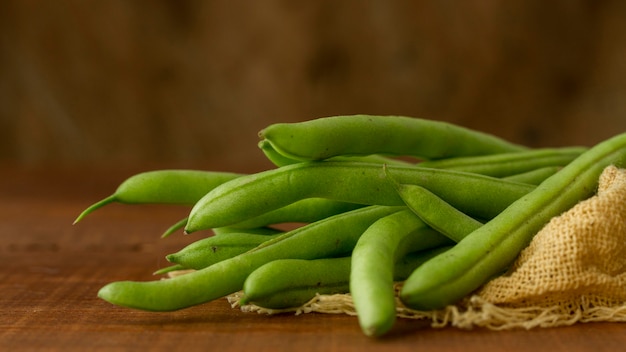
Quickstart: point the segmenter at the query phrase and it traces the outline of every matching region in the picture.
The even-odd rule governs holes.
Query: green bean
[[[170,266],[159,269],[152,274],[155,275],[161,275],[170,273],[176,271],[182,270],[186,270],[191,269],[179,264],[175,264]]]
[[[368,336],[379,336],[390,330],[396,319],[396,309],[395,292],[393,284],[393,273],[395,261],[403,255],[403,242],[413,237],[427,238],[434,235],[432,230],[410,210],[402,211],[383,217],[371,225],[358,240],[352,253],[350,280],[350,291],[360,326],[364,334]]]
[[[554,217],[566,211],[581,201],[591,196],[596,192],[599,175],[609,165],[623,167],[626,163],[626,132],[604,141],[596,145],[539,185],[535,190],[522,197],[493,219],[469,235],[447,252],[432,259],[417,269],[405,282],[400,297],[407,306],[421,310],[437,309],[456,302],[465,297],[495,276],[505,271],[519,254],[529,243],[537,232]]]
[[[246,278],[243,288],[243,295],[239,301],[239,305],[254,304],[260,307],[271,309],[286,309],[300,307],[312,299],[318,294],[325,295],[349,292],[349,281],[351,266],[351,256],[344,257],[316,259],[312,260],[296,259],[283,259],[275,260],[263,265],[254,271]],[[420,265],[428,259],[450,248],[449,246],[409,253],[394,264],[394,281],[403,281]]]
[[[542,167],[557,166],[565,166],[588,149],[581,147],[565,147],[563,148],[555,148],[535,149],[526,151],[480,156],[458,157],[432,161],[427,161],[417,164],[422,167],[428,167],[440,169],[448,169],[467,172],[471,172],[496,177],[505,177],[537,169]]]
[[[243,295],[239,303],[241,305],[252,304],[271,309],[281,309],[298,307],[307,302],[318,294],[326,294],[345,293],[349,291],[348,279],[351,257],[339,257],[337,258],[325,258],[309,260],[303,259],[280,259],[269,262],[254,270],[246,279],[243,286]]]
[[[231,227],[225,227],[213,228],[212,230],[215,235],[238,233],[258,235],[274,235],[284,231],[272,227],[264,226],[262,227],[251,227],[243,229],[239,228]]]
[[[407,161],[401,160],[380,155],[372,154],[373,155],[355,156],[338,156],[326,159],[332,161],[349,161],[368,162],[392,165],[407,166],[412,164]],[[302,162],[301,160],[292,159],[277,152],[268,140],[261,140],[258,145],[268,159],[276,166],[280,167]]]
[[[108,284],[99,290],[98,296],[111,303],[122,306],[153,311],[168,311],[180,309],[207,302],[241,290],[246,277],[254,270],[264,264],[277,259],[313,259],[344,255],[352,250],[358,238],[369,225],[377,219],[405,208],[397,207],[371,206],[336,215],[298,228],[266,242],[247,252],[188,274],[164,280],[138,282],[134,281],[121,281]]]
[[[214,227],[229,226],[306,198],[326,198],[345,202],[372,205],[387,205],[392,206],[404,204],[391,183],[386,178],[381,164],[350,162],[328,162],[312,162],[290,165],[238,178],[216,187],[194,205],[189,215],[189,220],[185,229],[187,233]],[[479,218],[489,218],[495,216],[516,199],[532,190],[535,186],[507,181],[496,178],[470,173],[414,167],[386,166],[387,171],[399,182],[422,185],[466,213]]]
[[[169,236],[175,232],[182,229],[186,226],[188,219],[187,217],[184,218],[178,221],[167,229],[166,230],[161,236],[161,238],[165,238]]]
[[[430,227],[457,243],[470,233],[482,226],[483,224],[477,220],[463,213],[428,190],[418,185],[398,184],[397,187],[398,193],[404,201],[408,208]]]
[[[241,176],[242,174],[226,172],[219,172],[192,170],[156,170],[137,174],[130,177],[121,183],[113,194],[92,205],[82,212],[73,223],[78,222],[90,213],[108,204],[115,202],[126,204],[170,204],[193,205],[210,190],[225,182]]]
[[[525,183],[535,185],[539,184],[549,177],[553,175],[563,167],[557,166],[550,167],[545,167],[513,175],[501,178],[508,181]]]
[[[282,207],[242,221],[231,225],[232,228],[241,229],[246,229],[277,224],[292,223],[311,223],[336,214],[341,213],[363,207],[362,204],[351,203],[322,198],[306,198]]]
[[[186,246],[176,253],[166,255],[166,259],[172,263],[181,265],[186,268],[199,270],[209,266],[248,251],[267,241],[280,235],[280,233],[270,235],[264,234],[242,233],[237,233],[231,232],[207,237],[196,241]]]
[[[507,142],[490,134],[483,133],[445,122],[398,116],[349,115],[329,117],[295,123],[279,123],[270,125],[258,133],[261,140],[267,140],[276,151],[289,158],[299,160],[322,160],[337,156],[381,154],[395,156],[412,156],[422,159],[437,159],[460,156],[479,155],[521,151],[527,148]]]
[[[276,166],[280,167],[293,164],[301,162],[298,160],[292,159],[277,152],[267,140],[261,140],[258,144],[259,149],[263,152],[267,159],[271,162]]]

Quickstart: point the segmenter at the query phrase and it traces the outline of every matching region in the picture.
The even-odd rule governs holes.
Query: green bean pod
[[[122,281],[110,283],[99,290],[98,296],[111,303],[122,306],[151,311],[172,311],[208,302],[241,290],[246,277],[257,268],[273,260],[290,258],[297,259],[314,259],[344,255],[352,250],[358,238],[369,225],[381,217],[406,208],[396,207],[373,206],[358,209],[303,226],[263,243],[249,251],[188,274],[165,280],[139,282],[135,281]]]
[[[221,184],[241,176],[242,174],[226,172],[220,172],[193,170],[156,170],[140,173],[132,176],[121,183],[113,194],[90,206],[80,214],[74,222],[75,224],[92,212],[108,204],[115,202],[126,204],[158,204],[193,205],[209,191]]]
[[[322,198],[305,198],[277,209],[266,212],[260,215],[239,222],[229,226],[236,229],[246,229],[288,223],[309,223],[317,221],[333,215],[363,207],[363,204],[351,203]]]
[[[267,241],[280,235],[279,233],[268,235],[264,234],[242,233],[237,233],[231,232],[207,237],[194,242],[186,246],[176,253],[166,255],[167,260],[172,263],[181,265],[186,268],[199,270],[214,264],[233,257],[250,250]]]
[[[427,161],[417,164],[422,167],[428,167],[440,169],[447,169],[481,174],[496,177],[504,177],[522,173],[544,167],[559,166],[565,166],[588,149],[581,147],[565,147],[563,148],[554,148],[534,149],[526,151],[479,156],[461,157],[430,161]]]
[[[326,159],[337,156],[365,155],[378,154],[394,156],[411,156],[421,159],[437,159],[462,156],[481,155],[521,151],[527,149],[491,135],[444,122],[401,116],[348,115],[320,118],[304,122],[271,124],[259,132],[259,138],[269,141],[274,150],[288,158],[305,161]]]
[[[325,295],[349,292],[349,281],[351,266],[351,257],[326,258],[310,260],[298,259],[281,259],[272,261],[260,267],[251,273],[245,281],[243,288],[243,295],[239,302],[240,305],[252,304],[269,309],[286,309],[300,307],[312,299],[318,294]],[[403,281],[422,263],[436,255],[450,248],[449,246],[409,253],[396,262],[394,268],[394,281]]]
[[[407,166],[413,164],[406,161],[375,154],[371,155],[355,156],[338,156],[326,159],[332,161],[350,161],[367,162],[391,165]],[[292,159],[277,152],[268,140],[261,140],[258,144],[259,147],[268,159],[276,166],[280,167],[303,162],[300,160]]]
[[[404,250],[402,243],[412,237],[427,237],[432,235],[432,230],[410,210],[407,209],[382,218],[372,224],[358,240],[352,253],[350,280],[350,291],[361,329],[366,336],[379,336],[391,329],[396,319],[396,307],[393,270],[396,260],[403,255],[399,252]]]
[[[469,234],[483,225],[481,222],[463,213],[428,190],[418,185],[398,184],[397,189],[398,193],[404,201],[408,208],[422,220],[425,224],[457,243]]]
[[[402,301],[411,308],[422,310],[438,309],[454,303],[465,297],[495,276],[504,272],[519,254],[530,242],[536,233],[553,218],[573,207],[579,202],[592,196],[597,190],[598,179],[603,170],[611,164],[622,168],[626,163],[626,133],[611,138],[596,145],[543,182],[533,191],[517,200],[496,217],[473,232],[447,252],[432,259],[421,266],[406,280],[400,294]]]
[[[169,236],[175,232],[179,230],[183,230],[187,223],[188,219],[187,217],[184,218],[178,221],[165,230],[164,232],[161,236],[161,238],[165,238]]]
[[[535,185],[539,184],[545,180],[559,171],[563,167],[557,166],[550,167],[544,167],[517,174],[512,175],[501,178],[508,181],[518,182]]]
[[[213,227],[230,226],[306,198],[326,198],[344,202],[371,205],[382,205],[395,206],[404,204],[391,183],[387,178],[381,164],[352,162],[329,162],[301,163],[261,172],[232,180],[215,188],[195,204],[189,215],[189,220],[185,229],[188,233]],[[534,186],[471,173],[415,167],[386,166],[386,172],[402,183],[419,184],[435,193],[467,214],[481,218],[491,218],[500,212],[515,200],[536,187]]]

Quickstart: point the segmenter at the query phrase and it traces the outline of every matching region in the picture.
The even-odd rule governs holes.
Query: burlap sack
[[[433,327],[454,326],[463,328],[482,327],[497,329],[548,327],[595,321],[626,321],[626,170],[610,166],[605,169],[600,178],[598,191],[595,196],[580,203],[562,215],[554,218],[536,235],[530,245],[521,253],[508,273],[489,282],[471,296],[458,304],[441,310],[424,312],[407,309],[398,299],[397,312],[399,317],[418,319],[431,319]],[[305,305],[294,310],[297,314],[310,312],[356,314],[349,294],[336,295],[319,295]],[[248,305],[240,308],[244,310],[270,314],[281,312]],[[233,306],[237,306],[239,293],[228,297]]]

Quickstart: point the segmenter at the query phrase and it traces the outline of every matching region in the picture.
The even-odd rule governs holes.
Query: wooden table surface
[[[137,350],[144,347],[153,350],[233,350],[276,351],[281,350],[314,351],[357,350],[362,352],[376,350],[423,351],[616,351],[626,346],[626,324],[592,323],[560,328],[496,332],[482,329],[464,330],[453,328],[433,329],[425,322],[401,319],[389,335],[381,339],[371,339],[361,334],[355,316],[315,314],[267,316],[235,310],[223,299],[180,311],[167,313],[151,313],[113,306],[95,297],[99,288],[109,282],[119,280],[152,280],[152,271],[167,265],[164,256],[197,239],[196,234],[187,236],[177,234],[165,239],[158,238],[164,229],[187,214],[188,209],[168,206],[135,206],[111,205],[100,210],[76,225],[72,225],[74,218],[87,206],[112,192],[120,181],[134,173],[148,168],[61,167],[41,168],[5,165],[0,167],[0,343],[1,350]]]

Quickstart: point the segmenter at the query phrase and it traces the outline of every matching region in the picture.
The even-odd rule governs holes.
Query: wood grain
[[[620,350],[626,342],[626,325],[598,323],[559,328],[496,332],[482,329],[462,330],[453,328],[433,329],[425,322],[401,319],[389,335],[379,340],[368,338],[361,333],[355,318],[350,316],[314,314],[266,316],[232,309],[225,299],[175,312],[151,313],[112,306],[96,297],[97,290],[106,283],[117,280],[151,280],[153,271],[167,264],[162,256],[196,239],[198,234],[187,236],[176,234],[166,239],[158,238],[162,231],[187,211],[176,207],[111,205],[100,210],[73,227],[74,217],[87,205],[112,191],[116,183],[137,170],[90,168],[25,168],[2,166],[0,170],[4,182],[0,183],[0,313],[0,344],[3,350],[149,350],[294,351],[416,351],[611,351]]]
[[[485,1],[462,3],[443,2],[330,0],[308,1],[177,0],[133,1],[118,0],[100,1],[34,1],[10,0],[0,2],[0,160],[17,160],[28,163],[112,160],[119,162],[158,161],[219,161],[224,154],[240,167],[256,162],[256,133],[269,123],[297,121],[331,115],[362,113],[397,114],[455,122],[532,146],[591,145],[626,129],[626,105],[623,98],[626,79],[626,3],[622,1]]]

